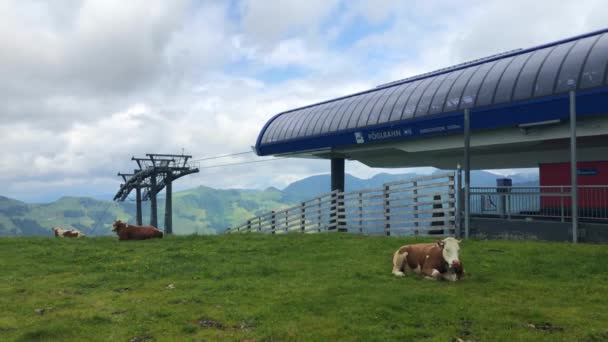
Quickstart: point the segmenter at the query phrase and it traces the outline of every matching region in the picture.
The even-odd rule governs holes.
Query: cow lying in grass
[[[141,240],[155,238],[163,238],[163,232],[159,230],[152,226],[144,226],[130,225],[125,222],[121,222],[120,220],[116,220],[113,225],[112,231],[117,233],[119,240]]]
[[[451,281],[455,281],[463,278],[464,274],[463,265],[459,258],[459,245],[460,241],[451,237],[449,237],[434,243],[426,243],[407,245],[403,246],[394,253],[392,274],[399,277],[406,275],[404,272],[412,271],[425,276],[425,278],[438,280],[443,279]]]
[[[75,229],[70,229],[70,230],[54,227],[51,229],[54,233],[55,237],[68,238],[80,238],[85,237],[85,234]]]

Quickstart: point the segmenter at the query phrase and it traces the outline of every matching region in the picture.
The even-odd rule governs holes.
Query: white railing
[[[559,219],[563,222],[571,218],[571,186],[515,186],[511,187],[471,187],[471,213],[475,215],[496,215],[509,218],[524,217],[534,217]],[[596,185],[592,186],[580,185],[578,189],[578,213],[579,219],[594,221],[601,221],[608,220],[608,185]]]
[[[314,232],[325,232],[334,231],[337,226],[336,217],[337,210],[338,191],[333,191],[303,202],[299,205],[276,211],[271,211],[256,217],[249,219],[240,225],[228,229],[225,233],[246,232],[256,232],[276,234],[276,233],[299,232],[307,233]]]
[[[341,231],[372,235],[424,235],[429,234],[452,235],[456,233],[457,212],[455,209],[456,199],[454,172],[446,172],[418,178],[386,183],[380,188],[343,192],[336,191],[321,195],[298,205],[278,211],[272,211],[250,219],[238,226],[228,229],[226,233],[246,232],[279,233],[296,232],[311,233]]]

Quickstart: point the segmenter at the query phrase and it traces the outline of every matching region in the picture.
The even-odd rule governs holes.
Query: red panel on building
[[[592,162],[581,162],[577,163],[577,169],[578,177],[577,181],[579,186],[592,185],[608,185],[608,161],[596,161]],[[539,165],[540,186],[571,186],[570,163],[547,163]],[[601,208],[606,202],[603,192],[599,193],[597,189],[581,187],[578,192],[579,208]],[[561,206],[570,207],[570,197],[563,198],[563,205],[560,197],[541,196],[541,206],[543,209],[550,208],[556,208]],[[560,192],[559,188],[557,189],[545,189],[542,191],[551,192]],[[564,188],[563,191],[568,192],[569,188]]]

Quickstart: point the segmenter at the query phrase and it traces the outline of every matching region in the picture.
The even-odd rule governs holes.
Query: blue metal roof
[[[265,124],[255,144],[258,155],[270,155],[340,147],[424,136],[462,132],[463,109],[471,108],[471,129],[508,127],[524,123],[567,118],[569,109],[567,93],[571,90],[577,91],[577,116],[608,114],[608,28],[575,37],[523,50],[518,50],[462,64],[452,67],[386,84],[373,89],[277,114]]]

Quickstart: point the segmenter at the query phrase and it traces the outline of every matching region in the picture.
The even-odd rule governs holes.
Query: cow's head
[[[112,227],[112,231],[114,232],[118,232],[119,229],[124,228],[126,224],[124,223],[120,220],[116,220],[113,224]]]
[[[453,267],[457,267],[461,264],[459,256],[459,251],[460,247],[459,246],[460,240],[450,237],[448,237],[436,243],[441,247],[444,260],[446,261],[450,268]]]

